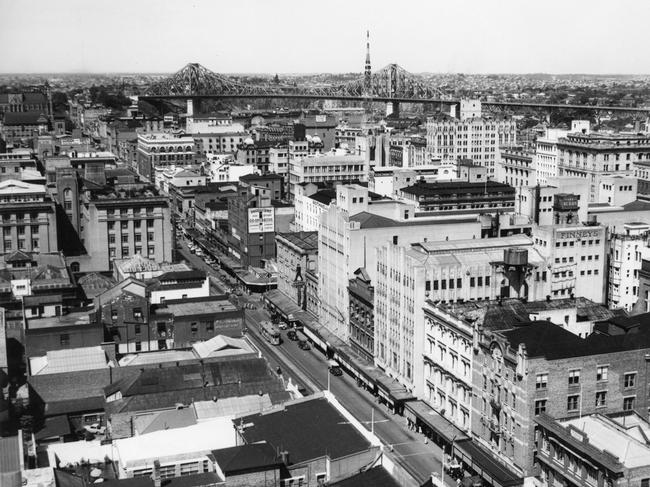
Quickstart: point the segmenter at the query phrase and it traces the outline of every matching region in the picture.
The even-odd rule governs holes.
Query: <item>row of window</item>
[[[455,278],[457,279],[450,278],[452,279],[433,280],[433,290],[460,289],[462,288],[462,278]],[[469,287],[478,287],[489,286],[491,281],[489,276],[481,276],[477,277],[470,277],[469,282]],[[430,291],[432,282],[428,280],[425,283],[425,291]]]
[[[116,244],[116,238],[115,234],[109,234],[108,237],[109,244]],[[134,233],[134,242],[138,243],[142,241],[142,234],[138,233]],[[129,234],[121,234],[121,243],[129,243]],[[147,232],[147,239],[152,242],[155,240],[154,232]]]
[[[115,230],[115,222],[110,220],[107,224],[107,228],[110,232]],[[142,220],[133,220],[133,227],[137,229],[137,228],[141,228],[142,224]],[[129,225],[129,221],[122,221],[120,224],[120,228],[124,230],[128,229]],[[154,220],[149,218],[146,222],[147,228],[154,228]]]
[[[130,252],[128,247],[123,247],[121,253],[122,258],[130,256]],[[149,257],[155,257],[155,246],[150,246],[147,248]],[[109,257],[113,258],[117,257],[115,248],[109,248]],[[136,246],[134,250],[135,254],[142,254],[142,247]]]
[[[600,239],[592,239],[588,240],[582,240],[581,243],[582,246],[590,245],[599,245],[600,243]],[[555,243],[556,248],[561,246],[565,247],[570,246],[568,247],[572,247],[575,245],[573,241],[565,241],[559,242],[561,241],[556,241],[556,245]]]
[[[567,396],[567,407],[566,405],[567,412],[576,412],[580,410],[582,406],[581,403],[581,394],[574,394]],[[596,391],[594,398],[594,407],[605,407],[607,404],[607,391]],[[537,399],[534,404],[534,411],[535,415],[539,415],[547,410],[548,399]],[[623,410],[628,411],[633,410],[635,406],[635,396],[623,397]]]
[[[580,383],[581,369],[574,369],[569,371],[568,378],[568,386],[578,385]],[[596,381],[608,381],[608,370],[609,366],[604,365],[596,367]],[[624,374],[624,388],[631,388],[636,386],[636,372],[629,372]],[[548,373],[536,374],[536,389],[546,389],[548,385]]]

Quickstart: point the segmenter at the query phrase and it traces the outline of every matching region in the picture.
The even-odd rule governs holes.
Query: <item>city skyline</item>
[[[411,72],[453,73],[650,74],[650,60],[642,55],[645,38],[643,22],[650,10],[650,5],[630,0],[615,5],[610,2],[547,2],[542,9],[507,0],[484,2],[465,1],[448,4],[413,2],[400,3],[399,10],[387,2],[331,3],[319,12],[293,1],[267,3],[252,0],[235,4],[201,1],[182,3],[144,1],[131,4],[124,1],[87,3],[74,0],[52,3],[39,1],[13,2],[0,0],[0,5],[8,20],[0,35],[1,73],[167,73],[176,71],[189,62],[197,62],[219,73],[332,73],[362,72],[365,53],[365,32],[370,29],[373,70],[395,61]]]

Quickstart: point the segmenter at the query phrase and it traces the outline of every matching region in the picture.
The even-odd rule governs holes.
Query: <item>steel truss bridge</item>
[[[191,100],[237,98],[275,98],[320,100],[318,99],[392,103],[396,113],[399,103],[417,103],[451,105],[460,101],[451,98],[419,76],[410,73],[396,64],[390,64],[369,76],[363,75],[354,80],[339,85],[303,86],[270,83],[261,85],[240,82],[230,77],[215,73],[197,63],[190,63],[174,74],[150,86],[144,95],[140,96],[139,100]],[[524,108],[549,111],[558,110],[584,110],[592,112],[617,112],[650,114],[650,109],[633,107],[512,102],[481,102],[484,107],[499,110],[518,110]]]

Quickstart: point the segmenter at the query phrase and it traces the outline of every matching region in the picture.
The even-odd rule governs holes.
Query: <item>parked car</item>
[[[90,433],[95,434],[104,434],[106,430],[106,426],[100,426],[100,424],[99,423],[95,423],[90,425],[85,425],[83,426],[84,430]]]
[[[298,347],[303,350],[310,350],[311,347],[310,347],[309,343],[305,340],[299,340],[298,343]]]
[[[293,341],[298,341],[299,339],[298,335],[297,334],[294,330],[290,330],[287,334],[287,338],[288,338]]]

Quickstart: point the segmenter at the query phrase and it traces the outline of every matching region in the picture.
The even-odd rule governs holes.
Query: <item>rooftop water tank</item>
[[[524,266],[528,264],[528,253],[527,249],[517,248],[504,249],[504,263],[508,266]]]

